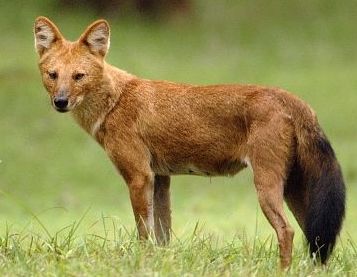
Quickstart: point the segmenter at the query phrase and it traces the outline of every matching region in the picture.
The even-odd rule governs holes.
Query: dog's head
[[[60,112],[66,112],[73,109],[82,103],[88,93],[95,92],[99,87],[102,81],[103,75],[104,58],[109,48],[110,40],[110,29],[107,21],[103,20],[96,21],[87,28],[77,41],[71,42],[65,39],[55,24],[45,17],[38,17],[35,22],[34,27],[35,45],[39,58],[39,66],[42,77],[43,83],[50,96],[53,107]]]

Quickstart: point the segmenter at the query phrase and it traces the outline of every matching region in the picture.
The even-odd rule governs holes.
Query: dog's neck
[[[107,115],[115,106],[119,100],[126,83],[137,77],[128,73],[108,64],[104,64],[104,69],[102,82],[86,95],[85,96],[81,104],[75,108],[72,112],[73,117],[84,130],[92,136],[95,137],[97,132],[105,120]]]

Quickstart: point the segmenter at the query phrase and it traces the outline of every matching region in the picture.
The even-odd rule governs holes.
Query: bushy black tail
[[[297,146],[298,154],[298,159],[304,175],[303,179],[306,186],[307,210],[305,215],[304,232],[308,241],[311,255],[315,255],[322,263],[326,262],[335,244],[337,235],[339,234],[345,214],[345,186],[341,170],[336,158],[333,150],[329,142],[319,126],[316,126],[309,130],[304,128],[299,130]]]

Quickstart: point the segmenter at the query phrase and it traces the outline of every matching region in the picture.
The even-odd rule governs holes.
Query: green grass
[[[64,11],[38,0],[37,4],[12,1],[1,5],[0,22],[2,37],[0,44],[0,182],[0,275],[9,275],[129,275],[253,275],[263,276],[276,273],[278,256],[275,235],[259,209],[250,172],[246,171],[233,178],[174,177],[172,183],[172,199],[174,240],[168,248],[160,248],[150,243],[140,244],[135,239],[133,219],[126,186],[99,146],[80,129],[69,116],[55,113],[50,106],[38,73],[31,29],[35,16],[47,15],[53,18],[67,37],[74,39],[96,17],[88,11]],[[112,40],[108,62],[143,77],[201,84],[224,83],[255,83],[283,87],[300,96],[314,108],[337,153],[346,179],[348,200],[346,220],[335,252],[326,268],[314,267],[307,254],[302,234],[290,213],[289,217],[296,231],[293,264],[289,275],[356,275],[355,262],[357,255],[357,171],[356,114],[357,60],[354,11],[356,7],[355,1],[346,1],[342,4],[334,1],[306,1],[298,4],[293,1],[246,1],[234,4],[223,1],[198,1],[192,18],[156,23],[130,18],[112,19]]]
[[[49,276],[58,275],[69,276],[85,275],[102,276],[119,275],[150,276],[159,274],[165,276],[181,276],[186,274],[200,276],[204,275],[215,276],[246,276],[250,275],[263,276],[267,274],[280,274],[279,270],[276,266],[278,258],[278,251],[273,238],[269,237],[263,241],[257,238],[250,239],[243,233],[227,240],[219,239],[215,236],[202,231],[197,224],[192,233],[183,235],[179,238],[175,237],[169,247],[160,247],[151,242],[139,242],[134,233],[119,227],[114,219],[103,217],[101,225],[104,229],[104,236],[89,234],[78,236],[76,232],[79,223],[74,223],[57,232],[53,236],[43,237],[25,230],[17,234],[6,233],[0,244],[0,249],[3,256],[0,260],[0,274],[19,275],[39,274]],[[329,275],[340,276],[344,273],[356,274],[354,260],[356,253],[356,246],[350,240],[348,245],[341,244],[336,250],[334,256],[326,267],[316,267],[304,246],[295,247],[293,263],[287,275],[308,276],[306,275],[323,276]]]

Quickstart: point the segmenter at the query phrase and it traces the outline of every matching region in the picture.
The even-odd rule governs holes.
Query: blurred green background
[[[196,0],[186,1],[184,6],[161,5],[158,9],[139,8],[127,0],[123,6],[106,9],[102,7],[92,9],[89,4],[72,4],[68,1],[12,1],[0,3],[0,185],[0,234],[9,226],[11,231],[26,228],[40,229],[30,214],[35,213],[45,226],[53,232],[79,219],[90,208],[81,226],[84,233],[102,232],[102,225],[96,223],[103,215],[114,218],[129,229],[135,228],[126,186],[100,147],[74,123],[70,115],[56,113],[51,107],[37,68],[37,56],[34,50],[32,27],[36,16],[43,15],[53,20],[68,39],[75,40],[90,22],[103,16],[110,22],[112,30],[111,49],[106,61],[143,78],[161,79],[198,84],[231,83],[252,83],[282,87],[300,96],[316,110],[321,124],[329,137],[341,163],[347,186],[348,207],[342,238],[357,240],[357,144],[356,140],[357,72],[356,32],[357,14],[357,1],[312,0],[308,1],[232,1]],[[247,233],[249,237],[259,236],[263,238],[274,233],[258,208],[251,172],[247,170],[233,178],[172,177],[173,229],[177,235],[192,231],[197,221],[204,226],[204,231],[229,239],[235,234]],[[297,240],[301,239],[301,231],[296,226]]]

